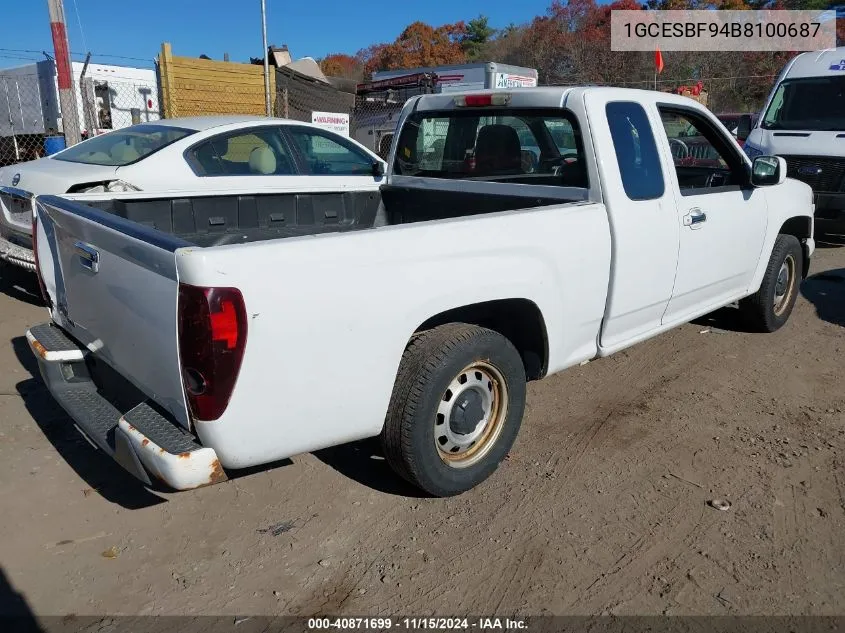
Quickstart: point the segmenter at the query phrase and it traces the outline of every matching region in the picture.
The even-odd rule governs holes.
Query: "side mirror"
[[[380,177],[384,176],[385,172],[385,164],[380,161],[375,161],[372,165],[372,175],[375,177]]]
[[[745,114],[740,116],[738,124],[736,136],[739,140],[743,141],[747,139],[750,134],[752,127],[752,119],[750,114]]]
[[[758,187],[781,184],[786,181],[787,167],[786,162],[783,158],[775,156],[759,156],[753,160],[751,174],[751,185]]]

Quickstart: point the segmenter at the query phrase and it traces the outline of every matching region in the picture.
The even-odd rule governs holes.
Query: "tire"
[[[798,293],[803,267],[803,249],[797,238],[791,235],[780,234],[777,238],[765,273],[760,287],[756,293],[740,301],[739,306],[747,323],[755,330],[769,333],[774,332],[784,325],[792,312]]]
[[[512,447],[520,427],[525,405],[526,381],[524,366],[519,354],[511,342],[496,331],[454,322],[418,334],[411,340],[402,358],[381,437],[386,460],[400,476],[431,495],[441,497],[457,495],[474,487],[489,477]]]

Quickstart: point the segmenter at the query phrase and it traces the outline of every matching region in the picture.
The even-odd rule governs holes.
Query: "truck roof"
[[[788,79],[836,75],[845,77],[845,46],[836,48],[802,53],[795,57],[787,72],[781,79]]]
[[[546,87],[503,89],[471,90],[419,96],[414,110],[446,110],[454,108],[454,97],[465,95],[500,94],[506,93],[511,95],[509,107],[540,107],[551,108],[566,107],[567,102],[580,99],[589,92],[605,92],[612,93],[616,99],[638,101],[647,95],[653,99],[654,91],[638,89],[600,86],[580,86],[576,87]],[[660,92],[661,101],[681,105],[703,107],[699,102],[691,98],[669,93]]]
[[[390,78],[421,73],[442,73],[448,71],[453,71],[472,70],[491,67],[501,72],[519,72],[535,78],[538,76],[536,69],[489,61],[471,62],[469,63],[427,67],[420,67],[405,69],[379,71],[373,72],[373,80]]]

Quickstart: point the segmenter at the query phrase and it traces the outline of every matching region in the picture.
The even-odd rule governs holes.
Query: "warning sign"
[[[312,114],[312,123],[328,130],[341,134],[345,136],[349,136],[350,118],[348,113],[342,113],[320,112],[314,111]]]

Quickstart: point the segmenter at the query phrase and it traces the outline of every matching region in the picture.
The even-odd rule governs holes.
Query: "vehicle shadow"
[[[16,385],[26,408],[47,439],[62,457],[86,483],[90,487],[106,499],[127,509],[138,509],[150,507],[166,501],[146,488],[108,456],[96,449],[81,436],[65,412],[52,397],[41,379],[37,363],[24,337],[16,337],[11,341],[14,352],[21,364],[32,376]]]
[[[11,265],[4,262],[0,262],[0,291],[12,298],[33,305],[40,306],[44,306],[36,275],[33,273]]]
[[[36,618],[34,613],[23,596],[14,589],[7,577],[4,570],[0,567],[0,618],[3,630],[12,633],[39,633],[43,631]]]
[[[845,227],[838,229],[828,229],[821,225],[817,221],[814,239],[815,238],[817,248],[840,248],[845,246]]]
[[[725,307],[703,316],[691,322],[697,326],[737,333],[755,333],[755,330],[748,325],[737,308],[733,307]]]
[[[386,494],[415,498],[427,498],[428,495],[400,477],[392,470],[385,459],[378,438],[370,438],[320,450],[313,453],[315,457],[342,475],[365,486]]]
[[[815,306],[818,318],[833,324],[845,327],[845,268],[825,271],[808,277],[802,285],[801,290],[803,296]]]

